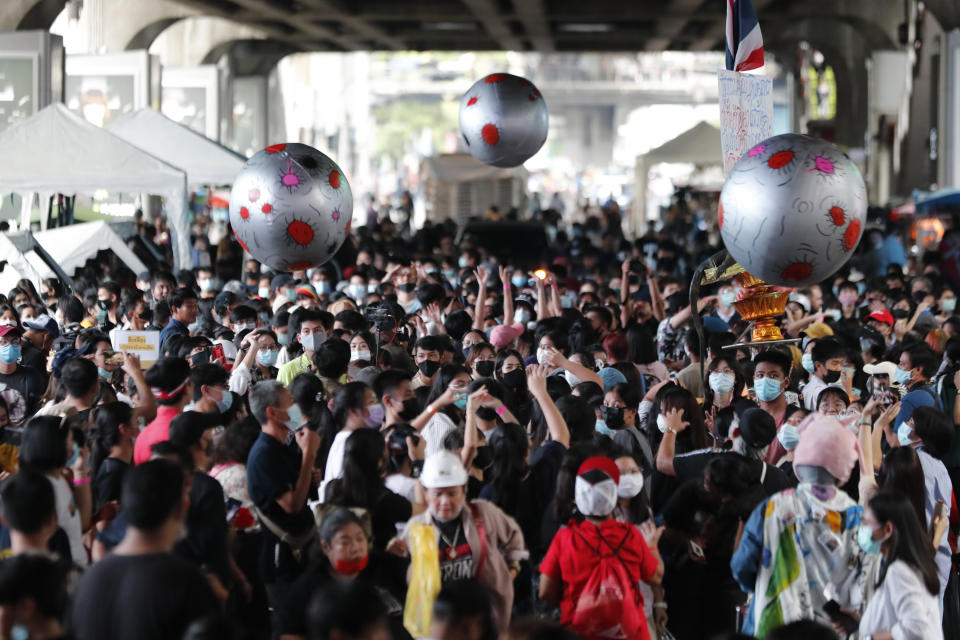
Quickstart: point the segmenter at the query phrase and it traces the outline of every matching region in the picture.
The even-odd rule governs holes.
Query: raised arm
[[[474,270],[474,274],[478,282],[478,293],[475,305],[474,314],[473,329],[483,330],[484,326],[484,313],[486,301],[487,289],[487,280],[488,274],[486,268],[481,265]]]
[[[659,284],[657,279],[654,275],[650,274],[647,279],[647,283],[651,299],[651,304],[653,315],[658,321],[662,321],[665,316],[665,309],[663,299],[659,288]]]
[[[665,475],[676,476],[674,464],[676,437],[689,426],[689,422],[684,419],[684,410],[675,408],[663,413],[668,425],[656,454],[656,465],[658,470]]]
[[[134,408],[132,414],[132,419],[135,423],[141,416],[146,424],[155,418],[157,410],[155,399],[142,371],[140,365],[140,361],[138,356],[124,352],[123,370],[133,378],[137,391],[137,404]]]
[[[511,282],[509,277],[507,268],[500,264],[498,268],[503,291],[503,312],[504,310],[503,324],[508,325],[513,323],[514,311],[514,302],[512,293]]]
[[[569,447],[570,441],[569,429],[552,399],[547,392],[546,385],[546,376],[550,369],[549,365],[530,365],[527,369],[527,378],[528,388],[532,396],[538,403],[546,419],[549,434],[551,439],[561,444],[565,447]]]

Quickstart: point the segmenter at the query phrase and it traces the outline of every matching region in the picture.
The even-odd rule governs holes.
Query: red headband
[[[174,398],[182,392],[189,381],[189,376],[178,386],[170,391],[166,391],[158,387],[152,387],[151,390],[156,399],[163,400],[168,400]]]

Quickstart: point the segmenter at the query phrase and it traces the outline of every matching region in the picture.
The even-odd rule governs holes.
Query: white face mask
[[[308,335],[300,335],[300,343],[306,351],[316,351],[325,340],[325,335],[323,331],[319,331]]]
[[[570,386],[572,388],[581,383],[581,380],[574,375],[570,371],[565,371],[564,376],[567,382]]]
[[[666,419],[662,413],[657,416],[656,423],[658,428],[661,433],[666,433],[667,427],[667,423]]]
[[[644,485],[644,478],[641,472],[621,475],[618,486],[618,496],[621,498],[632,498],[639,494]]]
[[[370,360],[371,352],[368,350],[357,350],[351,352],[351,357],[350,361],[352,362],[361,360],[368,361]]]

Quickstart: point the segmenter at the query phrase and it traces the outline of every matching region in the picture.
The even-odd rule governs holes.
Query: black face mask
[[[496,419],[497,415],[496,411],[489,407],[485,407],[481,406],[476,410],[476,414],[477,418],[487,421],[493,421]]]
[[[418,401],[414,396],[403,401],[403,409],[399,413],[400,418],[405,421],[411,421],[419,415],[420,410]]]
[[[839,379],[841,374],[841,370],[827,370],[823,378],[824,382],[831,384],[836,383]]]
[[[431,378],[436,374],[440,366],[439,361],[426,360],[418,363],[418,369],[424,377]]]
[[[416,287],[416,284],[410,283],[403,284],[397,285],[397,289],[402,292],[409,293],[415,291]]]
[[[495,365],[495,361],[489,360],[487,361],[477,361],[475,364],[475,369],[478,375],[482,377],[491,377],[493,374]]]
[[[516,369],[503,374],[502,382],[510,389],[518,389],[525,383],[525,372],[521,369]]]
[[[105,310],[109,310],[110,306],[111,306],[111,302],[107,300],[98,300],[97,304],[100,309]]]
[[[601,414],[607,426],[612,429],[620,428],[624,426],[624,409],[621,407],[615,407],[603,406],[601,409]]]

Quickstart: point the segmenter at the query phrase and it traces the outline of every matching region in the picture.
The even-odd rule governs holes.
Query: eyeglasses
[[[22,345],[21,339],[17,338],[7,339],[9,338],[0,338],[0,346],[14,346],[18,347]]]

